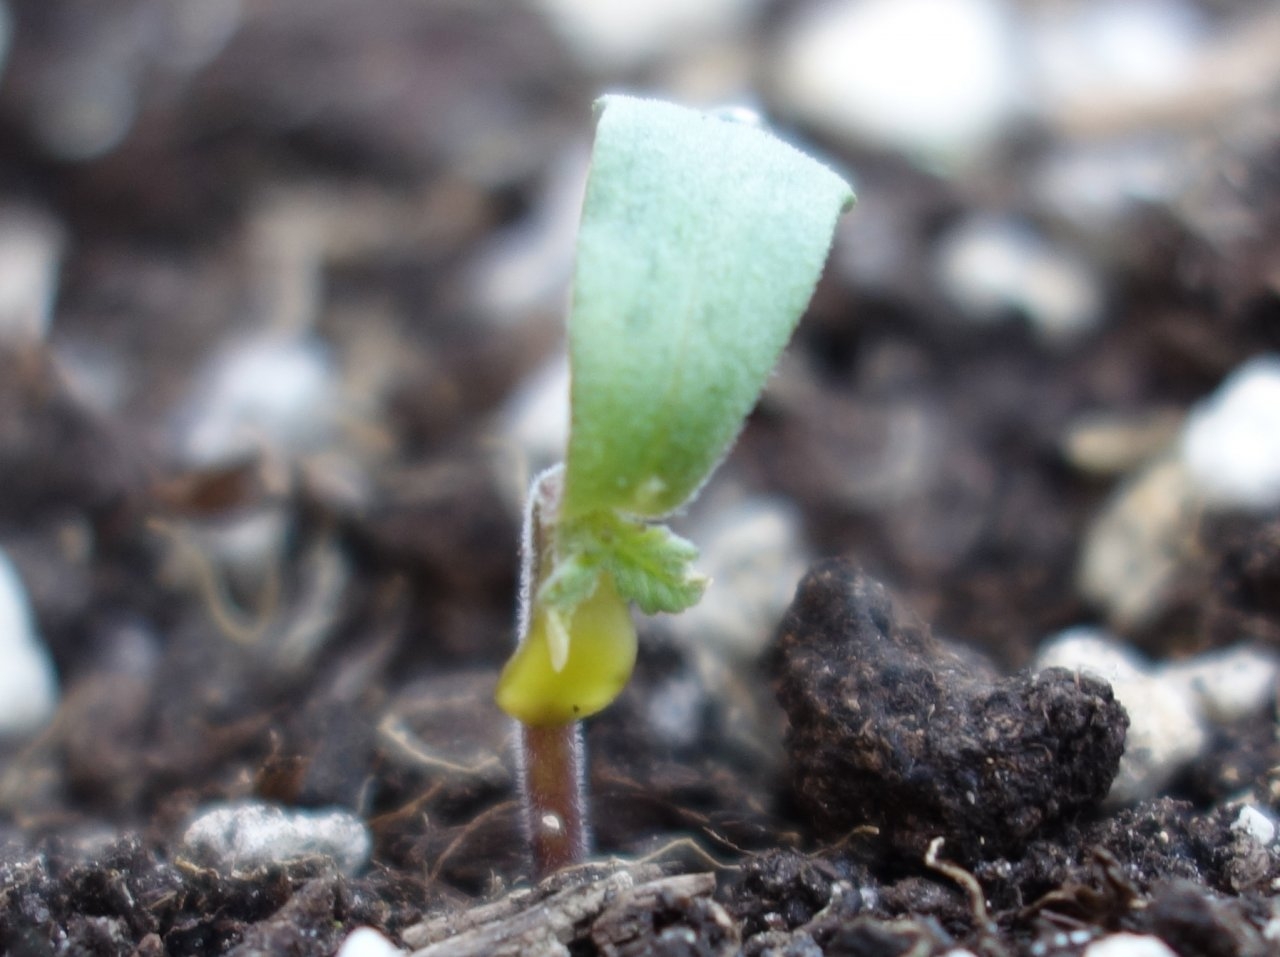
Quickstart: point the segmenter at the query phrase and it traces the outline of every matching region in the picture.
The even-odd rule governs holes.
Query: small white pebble
[[[1199,498],[1193,480],[1177,457],[1164,456],[1152,462],[1117,489],[1085,533],[1076,576],[1082,596],[1106,610],[1110,625],[1122,631],[1147,623],[1165,607],[1181,567],[1195,554]]]
[[[1083,957],[1177,957],[1176,953],[1160,939],[1154,936],[1125,933],[1120,933],[1105,937],[1094,942],[1084,949]]]
[[[181,416],[185,429],[179,443],[188,461],[195,465],[217,465],[264,449],[286,452],[313,451],[323,446],[335,429],[338,396],[335,370],[322,343],[314,338],[271,335],[242,340],[216,357],[201,377],[201,384],[189,399]]]
[[[1188,417],[1181,441],[1181,458],[1197,487],[1210,505],[1263,511],[1280,505],[1280,355],[1268,354],[1251,359],[1236,369],[1211,396],[1199,403]]]
[[[1275,702],[1278,681],[1280,677],[1280,664],[1274,655],[1248,645],[1209,652],[1184,661],[1172,662],[1161,669],[1162,676],[1181,685],[1194,697],[1205,716],[1217,722],[1230,722],[1261,713]]]
[[[320,811],[286,810],[277,806],[259,802],[242,802],[205,809],[189,826],[181,840],[187,853],[228,873],[240,873],[314,857],[328,857],[344,873],[353,874],[368,861],[371,851],[371,838],[365,825],[358,817],[344,810]]]
[[[1239,814],[1231,826],[1231,831],[1249,834],[1263,846],[1270,845],[1276,836],[1276,822],[1268,815],[1252,805],[1243,805],[1240,810]]]
[[[663,741],[667,747],[683,748],[695,745],[703,730],[702,711],[707,699],[707,687],[693,672],[677,672],[648,691],[645,714],[651,739]]]
[[[405,953],[377,930],[367,927],[360,927],[351,932],[338,950],[336,957],[397,957]]]
[[[1095,412],[1082,414],[1069,423],[1061,439],[1062,451],[1073,468],[1090,475],[1102,477],[1121,476],[1140,468],[1166,450],[1180,431],[1183,417],[1180,412],[1159,408],[1130,413]]]
[[[1034,666],[1037,671],[1050,667],[1059,667],[1086,672],[1113,683],[1133,681],[1143,676],[1149,664],[1135,652],[1119,643],[1105,631],[1087,626],[1077,626],[1063,631],[1044,642],[1038,651]]]
[[[578,58],[591,69],[616,75],[633,69],[651,59],[710,40],[750,21],[761,0],[701,0],[693,4],[685,0],[649,0],[639,3],[628,0],[535,0],[541,9]]]
[[[978,214],[958,223],[941,239],[937,265],[938,279],[942,289],[970,320],[988,322],[1015,311],[1026,316],[1035,332],[1046,342],[1067,342],[1095,328],[1102,311],[1101,285],[1091,268],[1071,250],[1051,242],[1026,225],[1010,219]]]
[[[723,490],[706,515],[689,534],[700,546],[701,553],[695,567],[711,581],[700,603],[667,621],[671,631],[694,648],[707,647],[736,662],[755,661],[771,638],[771,628],[787,607],[810,559],[795,506],[778,499],[760,496],[725,502]]]
[[[1196,60],[1205,38],[1203,19],[1195,5],[1184,0],[1094,0],[1082,3],[1044,6],[1032,19],[1028,48],[1044,109],[1051,111],[1072,108],[1080,109],[1121,98],[1168,96],[1183,90],[1195,75]]]
[[[56,289],[62,242],[62,232],[53,220],[41,213],[26,209],[0,208],[0,343],[11,345],[30,344],[43,341],[48,331]],[[0,21],[4,10],[0,9]]]
[[[199,520],[180,519],[164,527],[167,532],[166,573],[174,582],[197,591],[205,586],[205,577],[212,571],[234,588],[249,588],[249,594],[259,594],[263,584],[278,568],[289,530],[289,516],[284,505],[278,502],[269,502],[241,510],[224,518]],[[277,630],[273,627],[268,631],[274,635]],[[288,616],[280,615],[277,622]]]
[[[51,656],[37,633],[26,591],[16,570],[4,552],[0,550],[0,735],[24,734],[37,730],[50,720],[57,708],[59,696],[55,669]]]
[[[1144,660],[1095,628],[1073,628],[1048,641],[1038,653],[1034,667],[1038,671],[1051,666],[1065,667],[1108,680],[1117,700],[1126,708],[1130,721],[1120,768],[1106,800],[1111,805],[1123,805],[1155,796],[1182,767],[1202,753],[1210,740],[1194,702],[1186,691],[1175,684],[1154,675]]]
[[[1056,217],[1071,222],[1077,227],[1101,239],[1113,235],[1121,217],[1144,205],[1156,206],[1169,205],[1192,175],[1192,153],[1185,140],[1152,134],[1131,136],[1122,140],[1093,141],[1059,145],[1045,157],[1032,177],[1033,188],[1041,206],[1052,210]]]
[[[1010,6],[1000,0],[867,0],[809,5],[789,29],[774,69],[779,99],[784,109],[844,139],[867,141],[931,158],[966,158],[981,151],[1014,116],[1024,84],[1015,47],[1016,26]]]
[[[1280,941],[1280,915],[1271,917],[1263,928],[1262,935],[1265,940],[1272,941]],[[1273,903],[1273,914],[1276,914],[1276,908]]]

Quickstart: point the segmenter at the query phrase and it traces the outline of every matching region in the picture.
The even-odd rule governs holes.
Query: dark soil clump
[[[787,741],[794,793],[825,837],[837,840],[858,827],[874,827],[892,854],[919,859],[933,838],[945,834],[950,852],[966,860],[1017,850],[1044,828],[1098,806],[1117,773],[1128,719],[1106,683],[1061,669],[1000,679],[972,655],[949,651],[920,624],[899,612],[885,588],[843,560],[820,564],[804,578],[780,631],[773,659],[779,698],[788,719]]]

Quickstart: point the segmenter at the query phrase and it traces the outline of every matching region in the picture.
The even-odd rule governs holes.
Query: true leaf
[[[697,547],[663,525],[642,523],[611,512],[595,512],[581,520],[569,523],[561,530],[561,545],[570,556],[566,563],[579,567],[597,567],[610,572],[621,597],[635,603],[644,613],[680,612],[697,603],[705,589],[708,580],[693,569],[692,564],[698,555]]]

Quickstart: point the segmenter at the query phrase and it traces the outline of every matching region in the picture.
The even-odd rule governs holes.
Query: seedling
[[[692,568],[697,549],[661,522],[690,501],[733,443],[810,297],[827,255],[837,218],[854,200],[848,185],[824,166],[752,125],[655,101],[609,95],[597,104],[599,119],[580,230],[568,335],[571,377],[571,425],[566,462],[535,478],[525,510],[517,649],[498,679],[497,703],[520,723],[519,750],[525,816],[536,869],[541,875],[582,860],[588,851],[580,720],[603,709],[621,693],[634,667],[637,640],[629,603],[647,614],[682,611],[697,602],[708,582]]]

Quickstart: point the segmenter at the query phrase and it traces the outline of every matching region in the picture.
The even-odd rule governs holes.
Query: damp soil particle
[[[742,922],[744,933],[751,936],[768,931],[789,931],[807,924],[830,903],[833,884],[849,877],[848,868],[838,868],[831,862],[792,851],[772,851],[760,854],[746,862],[737,880],[731,903],[734,913]],[[867,883],[870,877],[863,869],[859,883]]]
[[[1128,719],[1105,682],[1058,668],[1001,679],[973,655],[950,651],[922,625],[899,610],[885,588],[844,560],[831,560],[807,573],[782,623],[772,659],[779,697],[788,720],[787,743],[794,792],[822,835],[837,840],[859,827],[875,828],[888,849],[907,858],[920,858],[932,839],[945,834],[950,853],[966,860],[1013,851],[1049,825],[1098,805],[1118,771]]]

